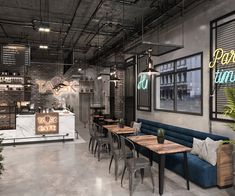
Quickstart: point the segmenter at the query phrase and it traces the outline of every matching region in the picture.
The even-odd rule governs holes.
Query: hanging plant
[[[235,132],[235,88],[225,88],[225,94],[227,101],[227,103],[224,108],[224,115],[232,119],[234,121],[232,122],[227,124],[227,125],[231,130]],[[235,144],[235,141],[233,141],[229,140],[231,141],[226,141],[224,142],[228,142],[232,144]]]

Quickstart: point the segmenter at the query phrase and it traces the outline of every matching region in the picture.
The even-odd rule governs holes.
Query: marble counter
[[[15,143],[30,142],[46,141],[61,140],[64,138],[63,137],[59,135],[64,135],[68,134],[69,135],[64,137],[65,140],[69,140],[74,139],[75,135],[75,116],[73,113],[69,112],[70,113],[59,113],[59,133],[57,134],[45,134],[45,138],[41,135],[36,135],[35,132],[35,114],[23,115],[17,115],[16,120],[16,129],[10,130],[0,130],[0,134],[4,134],[1,137],[8,140],[3,140],[3,144],[10,143],[14,143],[13,138],[16,138]],[[54,136],[52,137],[46,137],[48,136]],[[31,137],[35,137],[36,138],[31,138]]]

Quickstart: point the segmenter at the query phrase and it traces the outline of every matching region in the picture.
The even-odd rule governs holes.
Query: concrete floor
[[[5,170],[0,180],[0,196],[94,196],[129,196],[128,185],[128,175],[126,174],[124,181],[124,189],[120,185],[120,177],[115,182],[113,167],[110,175],[108,172],[108,166],[110,159],[108,154],[102,154],[100,163],[88,150],[88,144],[82,140],[77,140],[73,142],[21,145],[14,147],[9,146],[4,148],[4,162]],[[187,191],[184,179],[170,171],[166,170],[165,179],[165,185],[164,196],[234,196],[235,194],[232,188],[220,190],[219,188],[203,189],[190,182],[191,190]],[[134,182],[134,196],[147,196],[158,195],[158,170],[156,164],[153,169],[155,184],[155,194],[151,192],[152,188],[151,181],[147,172],[142,185],[138,174]],[[80,127],[79,132],[80,136],[86,140],[89,138],[88,130]],[[119,172],[119,176],[122,172],[123,164],[120,165]]]

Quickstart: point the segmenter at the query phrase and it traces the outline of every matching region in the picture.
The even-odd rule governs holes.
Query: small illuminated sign
[[[226,52],[221,48],[219,48],[215,50],[213,54],[213,60],[209,63],[209,67],[213,69],[218,62],[223,65],[230,65],[233,63],[235,63],[235,51],[233,50],[228,51],[230,52]],[[214,82],[218,84],[222,84],[231,83],[235,82],[235,75],[234,71],[230,70],[217,69],[215,73],[215,77]]]
[[[143,74],[138,77],[140,78],[137,86],[138,90],[146,90],[148,87],[148,81],[149,83],[148,76],[145,74]]]
[[[36,113],[36,119],[35,117],[36,124],[35,129],[36,127],[36,134],[55,134],[59,132],[59,114],[57,113]]]

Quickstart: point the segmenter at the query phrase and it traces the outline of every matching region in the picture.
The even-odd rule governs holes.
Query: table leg
[[[187,185],[187,189],[190,190],[189,181],[189,176],[188,165],[187,152],[184,152],[184,176],[186,180]]]
[[[159,157],[159,194],[161,195],[163,194],[164,186],[164,177],[165,161],[165,156],[164,154],[160,154]]]

